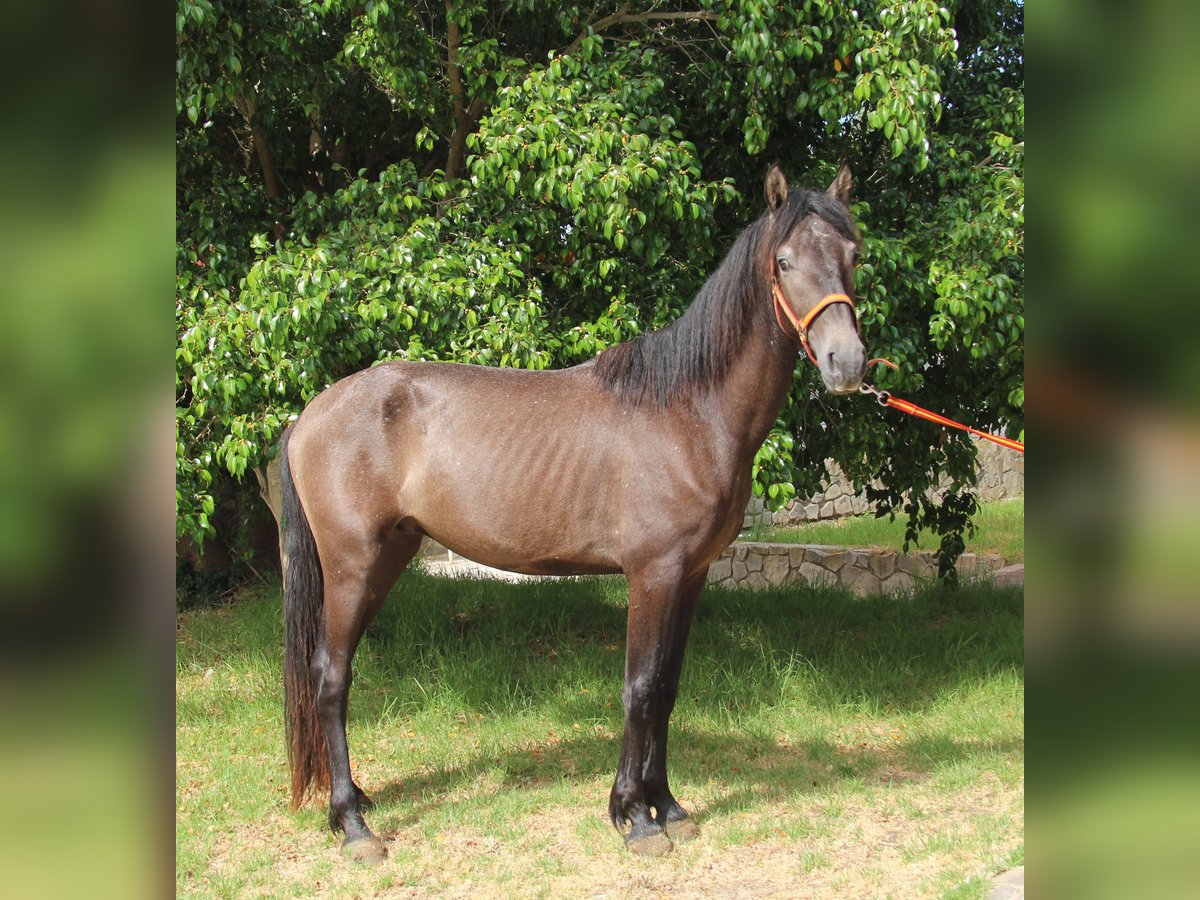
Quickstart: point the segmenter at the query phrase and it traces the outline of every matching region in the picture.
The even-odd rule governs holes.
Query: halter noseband
[[[772,277],[772,288],[775,316],[780,328],[787,334],[787,330],[780,315],[781,310],[791,323],[810,361],[820,367],[808,343],[807,332],[817,317],[831,305],[842,303],[849,306],[857,330],[859,326],[854,303],[847,294],[835,293],[825,296],[807,312],[803,318],[797,318],[783,294],[777,278]]]

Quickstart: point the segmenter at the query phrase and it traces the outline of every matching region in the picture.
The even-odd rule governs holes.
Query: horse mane
[[[720,382],[741,347],[754,316],[770,318],[772,305],[769,275],[776,250],[805,217],[816,213],[849,239],[858,240],[857,228],[845,207],[824,192],[793,190],[774,214],[765,214],[741,233],[717,269],[708,278],[682,316],[668,326],[607,349],[596,358],[593,370],[601,385],[635,406],[650,402],[663,407],[691,392],[708,389]]]

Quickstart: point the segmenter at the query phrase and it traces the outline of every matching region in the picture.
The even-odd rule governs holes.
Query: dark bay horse
[[[743,232],[682,317],[667,328],[608,349],[590,362],[565,370],[538,372],[437,363],[388,362],[345,378],[316,397],[282,439],[286,716],[294,808],[311,789],[330,789],[329,825],[345,833],[344,852],[358,859],[381,859],[384,847],[362,818],[370,801],[351,777],[345,726],[352,657],[360,638],[426,535],[475,562],[530,575],[623,573],[629,589],[623,740],[608,809],[632,852],[657,856],[698,831],[667,785],[667,736],[693,613],[710,564],[738,533],[750,494],[752,460],[783,407],[801,346],[816,362],[827,390],[838,395],[857,391],[867,362],[851,301],[859,234],[846,206],[852,177],[845,163],[826,192],[792,190],[776,165],[765,178],[767,213]]]

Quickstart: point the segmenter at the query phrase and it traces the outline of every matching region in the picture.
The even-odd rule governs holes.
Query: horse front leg
[[[655,814],[655,822],[663,827],[667,836],[676,843],[687,842],[699,836],[699,829],[673,795],[669,787],[667,769],[667,748],[670,717],[676,702],[683,661],[697,602],[706,579],[706,572],[682,587],[680,598],[670,630],[664,666],[664,680],[661,694],[654,708],[654,716],[643,771],[647,799]]]
[[[677,689],[678,672],[697,591],[683,578],[679,567],[663,566],[629,574],[629,608],[626,663],[623,697],[625,712],[621,755],[610,799],[610,816],[615,827],[624,834],[628,850],[641,855],[660,856],[674,849],[665,827],[673,809],[677,818],[687,818],[667,789],[665,746],[667,722]],[[657,821],[651,810],[660,813]]]

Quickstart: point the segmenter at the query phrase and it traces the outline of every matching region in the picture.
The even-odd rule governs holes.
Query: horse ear
[[[772,165],[767,174],[764,187],[765,195],[769,210],[773,213],[785,202],[788,194],[788,185],[787,180],[778,162]]]
[[[843,160],[833,182],[830,185],[826,193],[848,207],[852,186],[852,174],[848,162]]]

